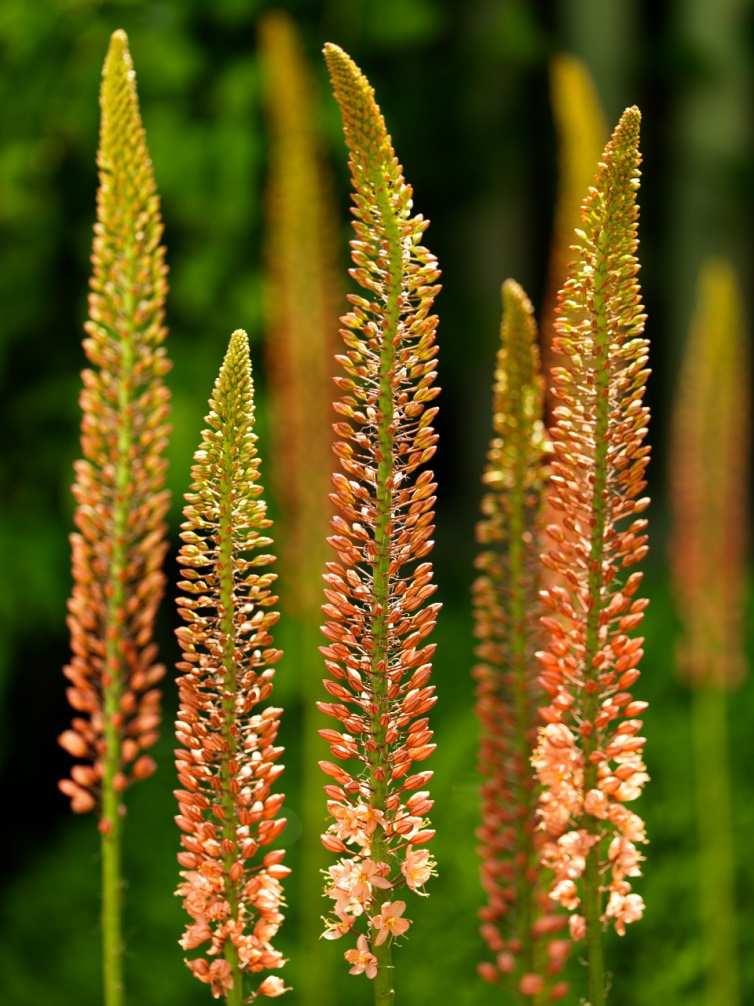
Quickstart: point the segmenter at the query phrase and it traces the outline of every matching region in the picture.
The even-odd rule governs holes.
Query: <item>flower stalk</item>
[[[639,153],[640,114],[635,107],[626,109],[604,151],[593,183],[583,203],[569,275],[559,297],[554,348],[564,361],[553,370],[556,405],[551,433],[554,448],[547,503],[560,519],[546,528],[549,541],[541,560],[555,578],[541,594],[548,643],[539,655],[542,685],[549,697],[533,761],[543,788],[539,811],[546,838],[542,854],[545,865],[555,871],[551,897],[569,911],[572,938],[587,938],[589,1006],[604,1006],[608,986],[601,931],[611,922],[620,935],[643,914],[643,899],[630,888],[643,858],[637,847],[646,842],[643,820],[625,805],[638,798],[648,777],[642,758],[641,715],[647,704],[633,699],[630,689],[638,678],[642,639],[631,634],[641,622],[647,601],[636,597],[642,573],[623,574],[647,554],[645,474],[650,449],[644,444],[649,412],[643,403],[648,345],[643,335],[644,319],[637,276]]]
[[[545,697],[537,680],[535,653],[543,638],[538,616],[540,510],[549,448],[543,425],[544,390],[532,307],[522,288],[510,279],[502,287],[503,317],[493,392],[493,432],[483,479],[485,488],[476,535],[480,550],[475,563],[478,574],[472,589],[477,662],[473,671],[477,684],[476,711],[482,726],[479,765],[482,776],[483,819],[478,832],[482,882],[488,900],[481,912],[481,933],[494,959],[479,964],[479,975],[489,982],[502,982],[514,1001],[523,1004],[558,1000],[567,994],[567,985],[556,978],[569,956],[570,941],[555,938],[568,924],[564,913],[556,911],[548,896],[545,873],[538,861],[542,835],[536,828],[537,793],[530,765],[537,729],[537,710]]]
[[[740,684],[746,668],[743,607],[745,597],[749,479],[749,416],[748,357],[741,296],[733,267],[723,259],[705,262],[700,275],[697,306],[683,360],[674,409],[670,480],[673,519],[670,552],[675,593],[682,624],[677,663],[693,693],[702,933],[705,950],[707,1001],[711,1006],[738,1006],[740,994],[736,925],[734,862],[727,727],[728,693]]]
[[[254,420],[253,389],[247,335],[240,330],[233,333],[209,403],[210,410],[194,460],[181,533],[178,611],[186,624],[176,631],[181,648],[176,766],[180,787],[176,792],[182,851],[177,858],[182,868],[178,891],[191,920],[180,942],[185,951],[202,953],[185,960],[191,972],[231,1006],[280,995],[286,990],[282,978],[269,974],[254,988],[251,983],[261,972],[279,969],[285,961],[272,943],[282,921],[282,880],[288,873],[282,850],[262,851],[279,837],[286,820],[278,816],[285,797],[272,788],[284,769],[278,762],[283,750],[276,743],[281,710],[268,704],[280,651],[274,648],[270,631],[278,619],[272,587],[276,575],[268,570],[274,557],[263,551],[272,544],[266,533],[270,526],[260,484]]]
[[[81,442],[83,457],[75,465],[76,532],[71,536],[74,587],[69,605],[72,659],[64,672],[70,684],[66,695],[77,714],[59,742],[78,762],[60,785],[75,812],[99,811],[102,860],[103,985],[105,1006],[120,1006],[123,1000],[123,969],[121,847],[124,791],[131,782],[150,776],[156,767],[146,751],[156,742],[160,716],[159,682],[165,670],[157,661],[152,629],[164,588],[163,560],[167,549],[165,520],[169,501],[165,489],[168,395],[163,379],[170,366],[165,353],[164,307],[167,285],[159,202],[139,111],[133,67],[124,31],[113,33],[104,65],[100,98],[99,182],[85,351],[90,365],[83,373]]]
[[[266,345],[270,393],[273,473],[285,546],[281,556],[281,593],[288,618],[286,643],[291,666],[297,669],[296,687],[302,710],[302,741],[300,754],[302,835],[299,844],[298,896],[300,925],[299,968],[306,981],[298,983],[297,995],[306,1006],[317,1006],[332,996],[332,965],[319,950],[318,939],[321,929],[320,875],[328,860],[319,840],[322,815],[317,766],[328,750],[317,732],[325,723],[316,707],[321,678],[320,638],[321,571],[327,558],[327,501],[331,468],[332,360],[337,348],[338,291],[334,229],[335,212],[317,136],[314,83],[293,18],[280,10],[268,12],[259,23],[269,138],[269,164],[266,272]]]
[[[333,781],[325,787],[333,822],[323,836],[323,845],[341,859],[327,871],[326,894],[333,900],[333,916],[328,920],[325,938],[336,939],[354,931],[357,943],[344,953],[352,974],[366,974],[374,983],[375,1004],[394,1003],[393,943],[410,927],[403,895],[407,890],[421,892],[435,869],[431,853],[424,847],[434,835],[426,816],[433,804],[425,787],[432,772],[411,770],[435,750],[427,714],[436,700],[430,681],[433,645],[424,642],[434,628],[439,604],[427,603],[435,591],[428,555],[432,548],[435,490],[432,473],[421,468],[434,455],[437,439],[431,424],[435,415],[436,317],[430,313],[439,275],[435,259],[420,242],[427,223],[412,213],[411,192],[404,179],[371,86],[353,61],[338,46],[327,44],[324,55],[342,114],[354,192],[353,277],[364,293],[350,295],[351,311],[342,318],[345,351],[340,357],[335,452],[341,470],[333,475],[331,546],[336,558],[326,565],[325,581],[326,689],[335,701],[320,703],[320,710],[339,721],[340,730],[322,730],[336,762],[322,761],[321,768]]]

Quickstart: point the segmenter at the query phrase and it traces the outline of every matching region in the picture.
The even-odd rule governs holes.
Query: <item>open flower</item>
[[[406,907],[405,901],[398,900],[393,902],[384,902],[381,907],[380,913],[371,919],[371,923],[376,932],[375,945],[380,946],[389,937],[395,937],[404,934],[410,927],[411,921],[402,917]]]
[[[356,947],[345,951],[344,958],[351,966],[349,973],[353,975],[365,974],[367,978],[374,979],[377,972],[377,959],[374,954],[370,952],[366,936],[361,933],[358,938]]]

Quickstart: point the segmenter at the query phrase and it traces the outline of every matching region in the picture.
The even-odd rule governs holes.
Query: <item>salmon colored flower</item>
[[[400,900],[392,902],[387,901],[382,904],[379,915],[372,917],[371,922],[377,933],[374,943],[378,946],[384,943],[386,939],[399,936],[405,933],[410,927],[410,921],[402,917],[406,907],[406,902]]]
[[[416,891],[424,886],[433,874],[433,862],[429,851],[425,849],[419,849],[409,846],[406,850],[404,861],[401,865],[401,871],[410,890]]]
[[[358,938],[356,947],[345,951],[344,956],[345,960],[352,965],[348,972],[354,975],[365,974],[367,978],[374,979],[377,973],[377,958],[370,951],[366,936],[361,933]]]
[[[278,976],[267,976],[257,989],[257,995],[271,998],[280,996],[289,990],[285,985],[283,979]]]

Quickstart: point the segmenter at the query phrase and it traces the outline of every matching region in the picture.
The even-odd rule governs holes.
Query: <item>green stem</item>
[[[220,606],[219,617],[222,640],[222,658],[224,674],[223,691],[223,729],[224,751],[220,772],[222,784],[221,804],[223,809],[223,837],[235,850],[238,824],[233,792],[234,764],[237,752],[236,709],[237,685],[235,650],[235,602],[233,553],[234,431],[227,421],[223,437],[223,462],[220,495],[217,554],[217,575],[220,582]],[[243,975],[239,966],[237,949],[230,939],[226,939],[223,954],[231,969],[233,984],[226,997],[227,1006],[241,1006],[243,999]],[[234,852],[224,855],[226,891],[232,919],[238,917],[239,895],[237,886],[230,878],[230,872],[235,860]],[[235,408],[229,408],[230,424],[234,419]]]
[[[102,927],[103,999],[105,1006],[121,1006],[123,999],[122,955],[123,951],[121,925],[122,901],[120,826],[117,807],[118,797],[111,787],[107,795],[103,789],[103,819],[114,822],[109,831],[102,833],[101,840],[102,874],[102,900],[101,921]]]
[[[103,733],[104,747],[101,800],[102,966],[104,1006],[122,1006],[124,993],[123,971],[121,844],[121,816],[118,783],[121,770],[121,700],[123,692],[123,651],[126,627],[126,573],[128,546],[129,490],[131,475],[132,429],[131,414],[131,382],[134,354],[130,338],[124,337],[121,346],[121,367],[117,404],[118,411],[112,530],[112,548],[108,573],[109,592],[104,625],[105,647],[105,665],[103,677]]]
[[[392,1006],[395,1002],[395,991],[393,981],[394,974],[390,939],[378,947],[373,947],[373,952],[377,958],[378,968],[376,976],[373,983],[374,987],[374,1000],[375,1006]]]
[[[593,295],[594,434],[595,451],[592,496],[592,515],[587,585],[588,606],[583,664],[585,688],[583,707],[583,722],[593,725],[598,711],[600,696],[597,679],[599,673],[592,664],[599,649],[600,618],[605,599],[603,573],[607,516],[610,362],[609,357],[610,335],[605,288],[608,281],[606,260],[611,238],[610,230],[606,226],[600,234],[596,256]],[[589,1006],[604,1006],[606,1001],[605,965],[602,938],[602,900],[600,866],[601,842],[596,842],[588,853],[584,874],[584,912],[586,928]],[[587,792],[598,785],[597,767],[590,758],[600,745],[597,731],[593,729],[584,739],[584,787]]]
[[[375,557],[373,577],[373,650],[371,664],[371,680],[375,710],[372,720],[373,749],[370,753],[370,777],[373,807],[385,811],[389,765],[385,728],[388,711],[387,680],[389,653],[388,622],[390,594],[390,553],[393,503],[392,478],[394,465],[393,424],[393,391],[395,348],[400,312],[399,304],[403,267],[400,232],[385,181],[377,170],[373,176],[375,194],[387,241],[389,265],[388,285],[379,369],[378,424],[377,436],[379,457],[376,477]],[[374,981],[375,1006],[391,1006],[395,1001],[390,939],[380,946],[373,945],[372,951],[377,959],[377,975]],[[383,830],[379,825],[373,835],[371,852],[375,863],[388,863],[388,853]],[[374,898],[374,908],[378,914],[383,903],[391,898],[389,892],[377,888]]]
[[[302,773],[302,796],[301,800],[302,828],[300,860],[298,879],[301,898],[301,944],[299,952],[299,994],[303,1006],[318,1006],[325,1001],[334,1006],[336,1001],[331,975],[331,959],[323,954],[323,945],[319,938],[322,928],[321,872],[327,863],[327,857],[319,837],[323,829],[323,810],[317,765],[327,754],[327,748],[317,732],[322,725],[316,703],[319,693],[321,661],[318,651],[320,632],[315,612],[304,611],[301,615],[300,624],[288,654],[288,666],[296,668],[302,682],[301,693],[303,702]],[[316,572],[312,571],[315,578],[321,574],[319,562]]]
[[[519,372],[517,380],[511,374],[511,382],[518,394],[514,402],[516,429],[518,436],[509,509],[509,541],[508,545],[511,667],[513,678],[515,733],[520,765],[516,780],[516,805],[518,809],[516,822],[517,848],[523,859],[516,873],[516,928],[521,947],[521,961],[525,972],[534,972],[534,942],[532,936],[533,902],[537,893],[530,881],[529,873],[534,854],[531,825],[533,813],[533,790],[526,783],[530,758],[531,713],[528,689],[528,674],[526,560],[524,537],[526,526],[526,498],[525,483],[529,459],[527,450],[530,440],[523,411],[522,376]],[[515,347],[510,370],[515,367],[515,355],[522,347]],[[517,1001],[525,1003],[525,996],[517,990]]]
[[[734,887],[735,883],[728,756],[727,715],[727,692],[714,684],[705,684],[695,688],[693,694],[699,853],[700,906],[706,973],[706,1006],[736,1006],[740,1003]]]

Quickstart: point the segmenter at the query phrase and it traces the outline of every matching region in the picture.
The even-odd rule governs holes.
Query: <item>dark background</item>
[[[652,841],[642,882],[648,913],[623,939],[609,937],[614,1006],[702,1004],[688,692],[676,679],[673,656],[677,628],[666,575],[665,446],[674,375],[690,315],[697,267],[709,253],[729,253],[739,264],[750,309],[754,160],[751,102],[754,55],[754,5],[746,0],[651,2],[576,0],[539,4],[515,0],[336,0],[284,4],[301,27],[321,91],[319,120],[338,187],[345,263],[347,184],[338,112],[328,94],[319,51],[324,40],[338,41],[356,58],[374,85],[421,212],[433,220],[427,239],[444,269],[441,319],[440,509],[436,560],[444,611],[438,632],[435,782],[438,874],[427,900],[413,899],[411,941],[397,956],[401,1001],[423,1004],[446,995],[458,1006],[498,1002],[500,994],[474,977],[481,950],[474,915],[480,902],[473,834],[478,812],[468,603],[477,485],[487,438],[490,367],[496,345],[500,281],[509,274],[523,282],[538,305],[544,293],[556,178],[554,135],[549,102],[548,61],[559,50],[581,55],[591,68],[611,123],[628,103],[644,110],[641,252],[653,363],[652,557],[648,563],[647,655],[638,694],[652,701],[646,727],[651,782],[641,803]],[[71,464],[77,453],[80,347],[94,206],[99,74],[110,32],[119,25],[129,32],[147,133],[162,199],[171,276],[169,312],[174,434],[171,447],[172,531],[211,382],[230,330],[243,325],[256,345],[262,445],[266,426],[261,264],[266,149],[254,22],[268,4],[251,0],[98,3],[93,0],[4,0],[0,12],[0,359],[4,378],[0,595],[0,766],[5,822],[0,831],[0,1000],[7,1006],[89,1006],[99,1002],[98,847],[93,818],[73,819],[55,786],[67,762],[54,740],[67,721],[61,665],[65,662]],[[210,1001],[184,968],[176,942],[184,919],[177,900],[170,741],[166,735],[158,750],[159,775],[132,791],[126,834],[128,973],[131,1002],[177,1006]],[[753,685],[747,680],[732,706],[733,787],[739,861],[737,889],[746,1002],[754,1002],[754,780]],[[279,697],[288,711],[284,740],[295,753],[300,719],[294,676],[283,664]],[[370,989],[337,963],[342,1002],[367,1003]],[[295,969],[296,904],[291,903],[284,941],[293,984],[307,980]],[[297,772],[287,779],[291,863],[296,867]],[[166,660],[175,657],[172,603],[163,605],[159,629]],[[176,700],[169,682],[164,711],[169,724]],[[323,943],[321,952],[339,959],[342,946]]]

